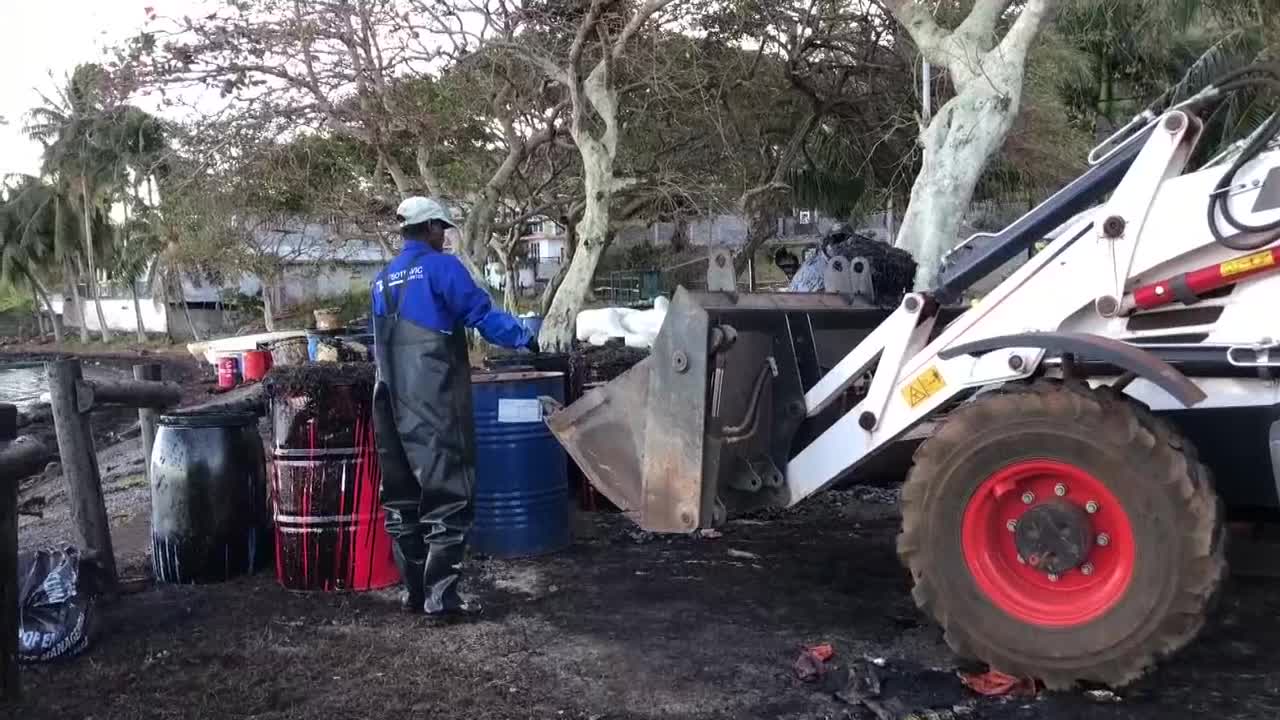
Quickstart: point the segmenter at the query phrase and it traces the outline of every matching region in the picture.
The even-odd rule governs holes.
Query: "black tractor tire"
[[[1159,659],[1184,647],[1200,631],[1226,571],[1223,514],[1207,468],[1198,461],[1195,448],[1171,425],[1142,406],[1109,389],[1091,390],[1085,384],[1038,381],[984,393],[954,411],[918,450],[902,493],[903,526],[897,552],[914,580],[913,596],[918,606],[942,625],[948,645],[962,657],[980,660],[1005,673],[1038,678],[1051,689],[1064,689],[1083,681],[1120,687],[1143,675]],[[1002,468],[1021,461],[1067,463],[1090,474],[1118,499],[1131,527],[1133,559],[1125,588],[1100,616],[1069,625],[1030,622],[1002,609],[976,580],[962,548],[962,517],[981,484]]]

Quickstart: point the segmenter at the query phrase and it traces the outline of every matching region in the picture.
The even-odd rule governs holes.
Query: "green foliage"
[[[30,313],[32,309],[32,299],[29,292],[24,292],[19,288],[4,282],[0,282],[0,313]]]

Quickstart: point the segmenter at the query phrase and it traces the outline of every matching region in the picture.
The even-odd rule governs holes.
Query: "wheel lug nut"
[[[1059,575],[1054,573],[1050,573],[1047,575],[1049,582],[1059,582]]]
[[[1012,532],[1016,531],[1017,525],[1017,519],[1009,519],[1006,524],[1008,531]]]
[[[1064,497],[1067,493],[1067,487],[1061,483],[1057,483],[1054,488],[1055,495],[1059,497]]]
[[[1089,500],[1085,506],[1086,511],[1091,514],[1098,512],[1099,508],[1099,504],[1093,500]]]
[[[1084,563],[1080,568],[1081,573],[1086,576],[1093,574],[1094,569],[1091,563]]]
[[[1023,503],[1029,505],[1033,503],[1035,499],[1035,496],[1032,492],[1028,491],[1023,493],[1022,498],[1021,497]]]
[[[1100,533],[1097,537],[1096,541],[1097,545],[1105,547],[1109,544],[1110,539],[1108,533]]]

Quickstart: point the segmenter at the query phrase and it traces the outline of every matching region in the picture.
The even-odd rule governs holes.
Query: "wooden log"
[[[7,440],[11,440],[16,437],[19,419],[17,408],[14,404],[0,403],[0,441]]]
[[[146,476],[150,480],[150,461],[156,433],[156,425],[158,414],[155,409],[143,407],[139,409],[139,425],[144,455],[143,459]],[[162,369],[160,364],[154,363],[133,365],[133,374],[135,379],[139,381],[160,381]]]
[[[81,410],[77,395],[78,387],[83,384],[81,364],[76,358],[45,363],[51,400],[51,405],[63,475],[67,483],[73,520],[87,559],[97,563],[101,569],[104,595],[113,596],[118,578],[107,513],[100,480],[100,473],[89,421],[89,415]]]
[[[41,471],[44,467],[49,457],[49,450],[38,440],[31,437],[24,436],[11,441],[0,441],[0,478],[18,480]]]
[[[78,407],[81,412],[86,412],[98,405],[115,404],[131,407],[164,408],[177,405],[181,398],[181,388],[177,383],[134,380],[80,380],[77,385],[77,393]]]
[[[18,525],[17,516],[18,486],[19,478],[0,472],[0,703],[9,703],[17,701],[21,695],[20,674],[17,658],[17,646],[20,617],[19,619],[17,580]]]
[[[181,408],[176,414],[187,415],[191,414],[221,412],[251,412],[258,415],[265,415],[267,406],[267,399],[264,387],[260,384],[239,387],[225,393],[213,400],[198,405]]]

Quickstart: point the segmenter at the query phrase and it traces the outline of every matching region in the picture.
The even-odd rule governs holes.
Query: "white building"
[[[342,238],[329,226],[315,223],[288,227],[263,227],[257,231],[259,247],[279,257],[284,269],[283,281],[271,289],[273,305],[279,313],[294,305],[356,293],[367,293],[375,276],[390,258],[374,238]],[[237,294],[259,298],[263,290],[261,278],[246,274],[233,284],[212,284],[197,275],[184,276],[182,289],[187,308],[186,314],[176,299],[167,305],[151,294],[149,277],[139,281],[139,303],[145,331],[157,334],[169,333],[179,340],[192,336],[185,319],[188,313],[202,336],[237,329],[224,326],[229,321],[223,305]],[[132,333],[137,327],[134,303],[127,287],[115,287],[102,283],[100,287],[102,309],[109,329]],[[60,312],[69,327],[79,327],[80,317],[84,317],[91,332],[100,329],[97,314],[90,301],[84,313],[76,313],[69,298],[54,298],[55,311]]]

